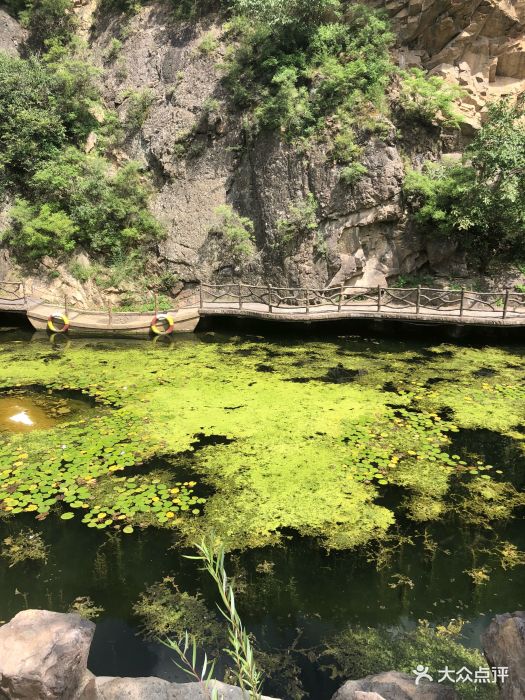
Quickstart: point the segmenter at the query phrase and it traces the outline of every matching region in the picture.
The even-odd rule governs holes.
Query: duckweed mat
[[[42,385],[55,392],[81,392],[95,408],[40,431],[0,433],[0,507],[3,518],[31,512],[38,521],[57,511],[63,521],[76,520],[91,528],[116,530],[127,535],[146,525],[172,529],[186,543],[213,529],[231,549],[258,547],[279,543],[292,532],[313,538],[329,549],[348,549],[391,538],[407,520],[423,526],[455,512],[465,524],[486,525],[509,518],[525,499],[517,484],[515,466],[489,463],[473,451],[458,454],[452,445],[461,431],[486,430],[508,439],[520,454],[525,450],[525,359],[521,348],[483,348],[407,343],[347,337],[327,341],[302,339],[279,342],[263,338],[207,334],[189,337],[179,336],[170,344],[78,340],[55,346],[44,336],[34,336],[31,343],[10,339],[0,343],[0,389]]]

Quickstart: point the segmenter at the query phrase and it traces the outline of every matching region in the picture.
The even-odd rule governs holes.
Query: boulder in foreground
[[[525,696],[525,611],[496,615],[482,636],[482,646],[486,657],[491,667],[508,667],[508,678],[500,686],[500,697],[504,700],[524,700]]]
[[[415,681],[415,676],[394,672],[386,672],[361,679],[347,682],[337,691],[332,700],[373,700],[369,695],[382,697],[386,700],[456,700],[457,695],[454,689],[437,683],[422,683],[416,686]]]
[[[10,700],[70,700],[75,697],[84,680],[90,646],[95,629],[95,625],[76,614],[65,614],[41,610],[26,610],[19,613],[8,623],[0,627],[0,697]]]

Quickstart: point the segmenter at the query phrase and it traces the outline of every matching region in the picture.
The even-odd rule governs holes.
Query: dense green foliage
[[[30,38],[30,43],[38,48],[44,47],[46,43],[52,40],[66,45],[73,36],[77,23],[73,8],[74,4],[72,0],[29,0],[20,14],[21,24],[29,30]]]
[[[457,85],[448,82],[437,76],[427,76],[423,70],[414,68],[402,75],[399,104],[407,117],[418,119],[424,122],[432,124],[440,123],[445,126],[457,127],[462,119],[455,107],[455,103],[465,92]]]
[[[3,0],[2,7],[13,16],[16,17],[20,14],[19,13],[27,7],[27,3],[26,0]]]
[[[71,251],[78,245],[111,261],[142,244],[146,245],[163,235],[161,227],[148,210],[149,186],[136,163],[129,163],[116,171],[102,155],[86,154],[81,148],[90,132],[100,127],[93,115],[98,104],[97,72],[86,63],[84,56],[53,43],[42,60],[35,57],[25,60],[0,55],[0,110],[4,116],[0,126],[0,188],[20,193],[12,210],[12,228],[4,233],[4,238],[21,259],[36,261],[47,255],[57,256]],[[134,127],[144,109],[144,99],[130,105]],[[106,130],[111,128],[112,120],[107,118]]]
[[[247,16],[268,26],[276,28],[295,26],[299,24],[305,26],[321,23],[338,17],[341,7],[340,0],[234,0],[233,7],[239,14]]]
[[[414,629],[405,631],[397,629],[383,630],[371,628],[348,628],[339,634],[328,644],[327,655],[335,660],[338,674],[345,678],[358,678],[383,672],[388,668],[411,674],[418,664],[428,663],[436,681],[443,676],[437,671],[446,667],[457,670],[466,667],[473,671],[486,666],[486,661],[480,651],[462,645],[457,633],[461,628],[461,622],[453,621],[447,626],[432,627],[423,621]],[[462,699],[495,699],[498,695],[495,684],[482,685],[466,682],[455,684],[454,688]]]
[[[457,240],[476,262],[486,266],[493,262],[523,262],[525,258],[525,126],[523,122],[525,111],[522,105],[513,106],[503,101],[491,105],[487,122],[467,149],[461,162],[444,160],[439,163],[426,163],[422,172],[408,171],[405,189],[416,210],[415,218],[423,227],[440,232]]]
[[[313,134],[326,128],[326,117],[335,117],[334,128],[340,130],[348,129],[358,116],[375,111],[380,107],[393,67],[388,50],[393,38],[386,20],[377,12],[357,4],[344,12],[340,3],[320,0],[314,7],[300,0],[292,4],[275,1],[275,12],[270,12],[265,2],[238,2],[237,8],[247,13],[232,23],[232,32],[238,41],[237,48],[228,59],[226,81],[237,106],[248,111],[251,127],[255,129],[279,129],[290,139]],[[292,13],[284,10],[291,7]]]
[[[317,211],[318,206],[314,196],[310,193],[305,199],[298,201],[291,206],[286,217],[277,221],[277,236],[276,247],[286,246],[316,230],[318,226]]]
[[[129,91],[123,95],[127,100],[126,125],[130,131],[137,131],[142,127],[148,116],[150,108],[154,100],[154,96],[151,91],[146,89],[139,91]]]
[[[77,243],[91,251],[113,257],[119,253],[160,236],[161,228],[147,209],[149,190],[142,180],[138,164],[129,163],[111,175],[107,161],[99,157],[85,154],[70,146],[59,154],[55,160],[46,162],[34,175],[29,183],[32,205],[24,199],[19,199],[13,210],[14,225],[10,241],[16,250],[33,258],[48,254],[71,250]]]
[[[98,94],[93,74],[85,63],[66,57],[58,58],[55,51],[44,61],[33,57],[27,60],[17,59],[0,52],[0,111],[2,115],[0,122],[0,190],[9,185],[23,185],[27,178],[33,174],[44,161],[55,159],[66,143],[80,143],[97,123],[89,111]]]
[[[37,260],[47,255],[58,255],[62,253],[71,251],[75,248],[74,238],[78,230],[71,218],[64,211],[54,211],[49,204],[37,205],[31,205],[27,200],[18,199],[10,213],[14,223],[9,240],[10,244],[17,253],[29,260]]]
[[[229,205],[221,205],[215,211],[217,220],[211,232],[222,237],[229,253],[235,262],[239,262],[253,254],[255,249],[253,241],[254,229],[254,223],[248,218],[240,215]]]

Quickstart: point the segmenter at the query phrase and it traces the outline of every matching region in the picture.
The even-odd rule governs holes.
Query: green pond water
[[[195,563],[182,557],[200,537],[212,531],[226,544],[241,616],[257,640],[261,666],[268,672],[267,693],[284,698],[329,698],[344,678],[395,668],[485,665],[479,653],[480,634],[494,613],[525,608],[525,531],[523,527],[525,467],[525,355],[522,347],[461,347],[450,344],[344,336],[321,340],[210,333],[177,337],[173,343],[82,340],[51,342],[45,335],[0,334],[0,620],[28,606],[67,611],[76,599],[87,597],[101,609],[89,667],[100,675],[154,675],[181,680],[170,651],[143,635],[190,628],[209,651],[222,646],[223,629],[215,614],[214,591]],[[41,558],[13,563],[13,548],[30,549],[37,540],[45,550]],[[463,697],[493,697],[493,687],[461,687]]]

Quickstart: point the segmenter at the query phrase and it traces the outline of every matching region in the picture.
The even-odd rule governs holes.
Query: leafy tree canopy
[[[341,0],[234,0],[233,7],[236,12],[273,28],[300,24],[305,25],[317,24],[323,20],[328,21],[336,19],[340,16],[341,8]]]
[[[462,247],[470,253],[472,259],[486,267],[495,262],[525,262],[525,109],[523,104],[512,105],[505,101],[497,101],[490,106],[488,120],[466,151],[461,162],[427,163],[422,172],[410,171],[407,176],[405,189],[416,210],[415,217],[419,223],[430,230],[436,230],[459,240]]]
[[[234,23],[238,42],[237,48],[227,63],[226,82],[238,107],[247,110],[252,129],[279,129],[291,139],[312,134],[325,128],[327,116],[335,116],[337,122],[346,124],[362,115],[371,113],[380,108],[393,66],[388,52],[393,39],[388,23],[380,13],[360,5],[355,5],[338,18],[335,3],[328,3],[334,11],[334,20],[309,23],[293,20],[292,15],[275,14],[274,23],[265,17],[264,3],[254,0],[251,17],[262,19]],[[314,3],[314,8],[301,0],[297,0],[296,8],[300,17],[300,7],[309,8],[310,18],[315,17],[315,7],[329,8],[326,2]],[[245,12],[252,3],[246,0]],[[253,9],[260,4],[260,13]],[[286,8],[289,3],[278,3]],[[275,30],[276,21],[281,30]]]
[[[67,44],[73,36],[77,23],[73,8],[73,0],[29,0],[20,15],[22,25],[29,30],[31,44],[35,47],[40,49],[50,40],[58,41],[63,44]]]
[[[42,162],[54,158],[66,144],[82,140],[97,123],[89,110],[98,95],[98,91],[93,79],[93,74],[85,63],[73,59],[59,60],[57,52],[52,51],[47,62],[31,56],[27,61],[0,53],[0,112],[2,116],[0,123],[0,189],[11,183],[24,184],[28,176],[32,174]]]
[[[36,261],[47,255],[59,256],[79,245],[110,262],[138,246],[148,247],[163,234],[162,228],[147,208],[151,189],[138,164],[129,163],[115,171],[103,155],[85,154],[83,147],[88,133],[99,126],[92,113],[99,96],[96,80],[97,73],[84,59],[82,53],[73,53],[58,42],[51,42],[43,60],[33,56],[26,60],[0,55],[0,108],[3,118],[0,122],[0,188],[19,194],[11,213],[12,227],[1,236],[22,259]]]

